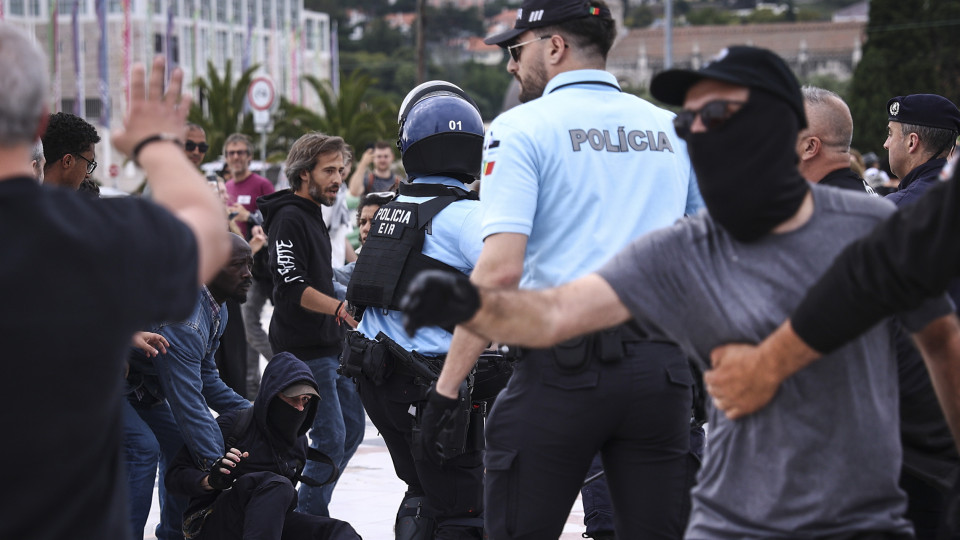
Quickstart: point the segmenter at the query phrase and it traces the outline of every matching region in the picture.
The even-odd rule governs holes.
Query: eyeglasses
[[[737,101],[718,99],[707,103],[698,110],[681,110],[674,119],[674,126],[679,138],[686,139],[690,134],[691,127],[698,115],[707,130],[714,130],[718,128],[738,111],[741,106],[745,105],[746,101]]]
[[[250,151],[246,150],[230,150],[232,151],[227,151],[225,152],[226,156],[230,157],[235,156],[241,156],[248,155]]]
[[[87,162],[86,169],[86,174],[91,174],[97,169],[98,164],[95,160],[91,161],[78,153],[73,155],[82,159]]]
[[[196,143],[189,140],[185,142],[185,150],[188,152],[192,152],[195,150],[199,150],[200,153],[205,153],[209,150],[209,145],[204,142],[200,143]]]
[[[526,45],[545,39],[552,37],[551,35],[544,35],[524,42],[512,45],[506,47],[506,51],[507,51],[514,62],[519,63],[520,59],[521,52],[521,48]]]

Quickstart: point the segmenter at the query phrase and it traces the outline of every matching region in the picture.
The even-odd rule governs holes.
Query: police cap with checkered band
[[[518,10],[514,28],[484,39],[485,44],[504,46],[526,31],[531,29],[551,26],[575,19],[595,16],[610,19],[612,14],[607,7],[591,5],[588,0],[524,0]]]

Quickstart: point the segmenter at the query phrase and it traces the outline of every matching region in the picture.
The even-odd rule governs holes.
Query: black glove
[[[427,392],[425,405],[420,417],[421,445],[427,457],[436,461],[451,459],[465,452],[470,403],[466,383],[462,383],[457,399],[451,399],[436,392],[435,383],[430,386]]]
[[[435,270],[428,270],[420,273],[413,279],[400,303],[400,308],[404,313],[404,328],[410,336],[418,329],[425,326],[454,326],[473,317],[480,307],[480,297],[477,288],[470,282],[468,277],[460,273]]]
[[[229,470],[233,467],[223,462],[234,463],[225,456],[217,459],[211,467],[208,478],[208,482],[211,487],[216,490],[224,490],[230,487],[234,481],[234,475],[221,472],[221,468]]]

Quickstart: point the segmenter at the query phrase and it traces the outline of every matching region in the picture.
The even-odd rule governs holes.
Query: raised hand
[[[184,140],[186,129],[186,119],[190,106],[191,98],[181,93],[184,72],[178,67],[172,71],[166,90],[164,90],[165,62],[163,56],[157,56],[153,61],[148,84],[145,85],[145,66],[138,62],[131,69],[130,101],[123,128],[115,132],[112,138],[114,146],[123,153],[132,157],[136,146],[151,136],[163,134],[171,139]]]

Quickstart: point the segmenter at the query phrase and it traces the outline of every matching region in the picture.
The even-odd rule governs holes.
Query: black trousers
[[[441,464],[425,457],[415,448],[414,431],[417,419],[412,412],[422,407],[425,388],[414,383],[412,376],[402,372],[395,372],[381,385],[377,386],[364,376],[358,377],[360,397],[368,416],[383,438],[389,451],[397,476],[408,485],[406,497],[421,496],[425,498],[422,514],[437,521],[436,539],[477,539],[482,524],[483,506],[483,482],[482,441],[468,441],[468,447],[476,448]]]
[[[254,538],[261,540],[360,540],[360,536],[348,523],[339,520],[296,512],[297,493],[289,479],[281,475],[269,472],[247,473],[235,481],[232,488],[222,493],[215,501],[212,513],[204,521],[198,540],[236,540],[242,538]]]
[[[489,416],[486,431],[485,525],[490,540],[558,539],[594,456],[600,451],[613,505],[617,537],[622,539],[681,538],[689,515],[689,493],[696,464],[690,457],[690,420],[693,378],[686,358],[676,346],[658,343],[624,343],[624,358],[609,364],[594,360],[576,374],[558,368],[552,350],[524,350],[522,359]]]

